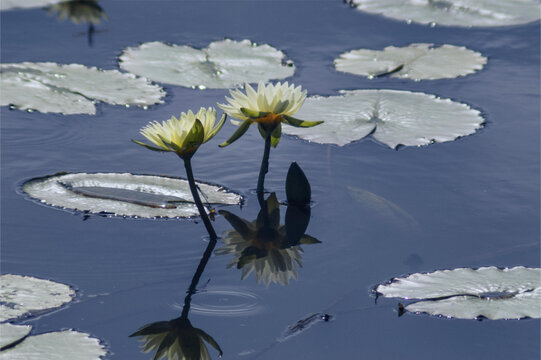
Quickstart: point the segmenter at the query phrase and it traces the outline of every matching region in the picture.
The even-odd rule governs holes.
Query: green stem
[[[191,163],[191,158],[186,157],[183,158],[188,179],[191,192],[195,203],[197,207],[204,224],[210,237],[210,241],[216,241],[217,236],[212,225],[204,207],[200,198],[198,192],[193,175]]]
[[[269,166],[269,159],[271,143],[271,131],[266,131],[265,144],[264,154],[262,160],[258,179],[257,188],[257,193],[258,199],[263,197],[265,175],[267,174]]]

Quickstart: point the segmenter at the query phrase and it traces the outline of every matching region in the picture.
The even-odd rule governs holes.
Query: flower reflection
[[[158,360],[164,358],[168,360],[200,360],[211,359],[210,355],[205,342],[209,344],[219,352],[220,357],[223,353],[217,342],[208,334],[202,330],[192,326],[186,315],[170,321],[161,321],[145,325],[130,337],[141,336],[142,348],[142,352],[150,352],[156,350],[153,360]]]
[[[228,265],[228,269],[234,266],[242,270],[242,279],[246,278],[250,273],[254,272],[258,283],[262,282],[267,286],[272,282],[287,285],[291,278],[298,279],[297,265],[302,267],[301,245],[319,243],[320,241],[304,233],[308,225],[310,214],[309,207],[288,206],[285,225],[280,225],[280,215],[279,204],[273,192],[264,202],[256,220],[251,222],[241,218],[227,211],[219,211],[232,226],[234,230],[225,231],[223,239],[224,247],[216,251],[217,255],[231,254],[235,256]]]
[[[57,18],[60,22],[66,19],[76,24],[82,24],[86,23],[95,25],[100,24],[103,19],[107,19],[107,16],[104,10],[98,4],[98,0],[68,0],[52,5],[49,9],[49,14],[57,13]]]
[[[192,295],[196,293],[196,287],[211,256],[216,244],[216,239],[211,239],[197,268],[193,276],[184,301],[184,306],[180,317],[169,321],[160,321],[148,324],[142,327],[137,331],[129,336],[132,337],[141,337],[142,347],[143,352],[157,351],[152,359],[159,360],[163,358],[167,360],[204,360],[211,359],[206,343],[208,343],[218,351],[220,357],[224,354],[217,342],[207,333],[200,329],[193,327],[188,318],[188,314],[190,310]]]

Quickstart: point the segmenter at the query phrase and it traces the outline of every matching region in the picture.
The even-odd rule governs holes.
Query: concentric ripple
[[[250,291],[240,287],[228,288],[214,288],[198,294],[193,298],[191,306],[191,312],[202,315],[213,316],[231,316],[229,317],[245,316],[259,313],[263,310],[263,306],[259,304],[259,296]]]

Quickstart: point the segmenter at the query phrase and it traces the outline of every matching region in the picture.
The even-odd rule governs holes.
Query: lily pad
[[[325,119],[324,123],[316,127],[308,128],[283,127],[283,132],[310,141],[323,144],[335,144],[341,146],[361,139],[369,135],[392,148],[396,148],[400,145],[409,146],[420,146],[440,142],[452,141],[459,137],[472,134],[481,127],[484,121],[479,112],[464,104],[423,93],[391,90],[356,90],[350,91],[340,90],[341,96],[323,97],[309,97],[297,114],[298,118],[308,120]]]
[[[170,45],[159,42],[144,43],[137,47],[126,48],[119,59],[121,68],[132,73],[146,77],[154,81],[169,84],[202,89],[209,88],[228,88],[237,86],[245,83],[266,82],[272,79],[283,79],[293,75],[295,68],[291,62],[286,62],[284,53],[266,44],[258,45],[248,40],[237,41],[227,40],[212,42],[206,49],[196,49],[189,46]]]
[[[19,0],[2,0],[0,3],[0,10],[4,11],[5,10],[20,9],[24,9],[44,7],[63,1],[64,0],[23,0],[25,1]]]
[[[177,218],[199,216],[198,211],[191,194],[188,181],[183,179],[162,176],[142,175],[137,175],[126,173],[76,173],[70,174],[62,173],[55,175],[32,179],[23,184],[22,190],[33,198],[37,199],[46,204],[62,208],[92,213],[129,217],[156,218]],[[204,195],[203,199],[210,204],[231,205],[241,204],[241,196],[218,186],[202,183],[198,183],[199,189]]]
[[[28,325],[15,325],[8,323],[0,323],[0,351],[7,347],[11,346],[15,343],[20,341],[24,338],[31,332],[32,326]]]
[[[469,27],[487,27],[517,25],[532,22],[540,19],[540,3],[536,0],[350,0],[351,4],[355,5],[357,9],[366,12],[382,15],[389,18],[424,24]]]
[[[75,291],[67,285],[47,280],[25,276],[6,274],[0,276],[0,322],[18,318],[26,315],[40,313],[46,310],[57,308],[71,301],[75,295]]]
[[[432,273],[416,273],[403,278],[396,278],[387,284],[379,285],[375,291],[385,297],[400,297],[406,299],[418,299],[423,300],[407,305],[404,310],[415,313],[427,313],[433,315],[465,319],[476,319],[480,318],[495,319],[541,318],[541,269],[518,266],[513,268],[482,267],[477,269],[463,268],[436,271]]]
[[[92,360],[101,359],[107,352],[97,339],[92,337],[88,334],[71,330],[47,333],[28,337],[16,346],[7,349],[0,352],[0,359],[5,360],[54,360],[59,359],[82,360]]]
[[[392,77],[409,79],[417,81],[427,79],[432,80],[436,79],[453,78],[470,74],[482,69],[488,60],[479,53],[466,48],[450,45],[443,45],[439,47],[426,43],[415,43],[405,47],[399,47],[389,46],[381,51],[365,49],[354,50],[341,54],[339,58],[334,60],[335,68],[339,71],[373,78],[388,75]]]
[[[139,78],[132,74],[127,74],[114,70],[101,70],[94,67],[89,68],[83,65],[77,64],[62,65],[50,62],[40,63],[22,62],[24,63],[0,64],[0,84],[3,91],[0,106],[10,106],[23,110],[35,110],[45,113],[51,112],[66,114],[96,114],[95,102],[99,101],[115,105],[134,106],[146,107],[153,104],[162,103],[165,93],[161,87],[150,84],[147,79]]]

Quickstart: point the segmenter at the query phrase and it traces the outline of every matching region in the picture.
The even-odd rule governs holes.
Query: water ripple
[[[257,294],[241,287],[217,287],[197,294],[194,298],[191,305],[191,311],[200,315],[213,316],[227,316],[231,317],[244,316],[260,313],[263,309],[263,305],[259,304],[260,300]]]

